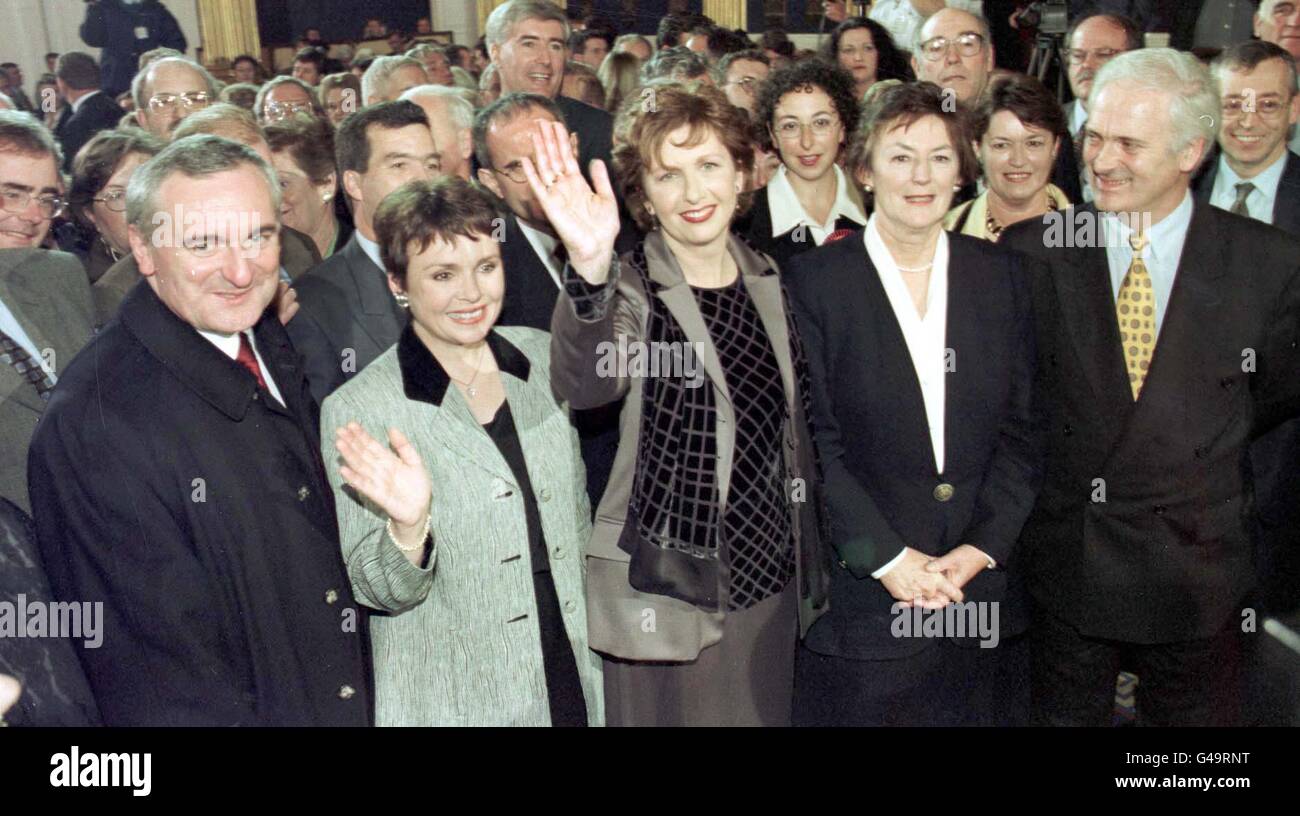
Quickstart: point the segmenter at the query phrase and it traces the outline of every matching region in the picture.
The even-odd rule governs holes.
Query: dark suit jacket
[[[1099,224],[1088,232],[1098,238],[1095,246],[1080,248],[1062,241],[1062,224],[1070,236],[1085,236],[1068,225],[1096,224],[1096,209],[1090,205],[1009,227],[1000,243],[1045,260],[1049,267],[1034,286],[1040,381],[1049,441],[1046,481],[1022,537],[1031,591],[1047,608],[1089,636],[1149,644],[1209,637],[1226,624],[1254,580],[1250,541],[1251,487],[1247,450],[1254,431],[1265,430],[1300,411],[1297,340],[1300,323],[1300,242],[1269,226],[1197,203],[1149,373],[1139,400],[1133,401],[1119,338],[1113,290]]]
[[[386,274],[365,253],[354,235],[343,248],[294,282],[301,309],[286,327],[295,347],[302,356],[308,381],[318,404],[336,388],[397,342],[409,316],[397,303],[388,287]]]
[[[167,308],[148,285],[139,285],[124,299],[117,318],[97,335],[62,377],[31,446],[29,469],[40,551],[53,592],[59,600],[103,602],[103,643],[78,652],[106,725],[367,725],[372,722],[366,618],[353,599],[341,554],[332,494],[320,456],[318,415],[295,353],[271,308],[253,329],[265,367],[286,402],[282,407],[246,372]]]
[[[100,724],[99,716],[70,636],[23,637],[0,637],[0,673],[16,677],[24,688],[14,708],[5,715],[6,723],[17,726],[91,726]],[[53,602],[53,597],[43,570],[36,544],[35,532],[31,519],[11,501],[0,498],[0,603],[11,604],[19,616],[26,620],[21,604],[29,608]],[[95,636],[83,616],[82,640],[93,640]]]
[[[1273,216],[1273,225],[1295,237],[1300,238],[1300,156],[1288,150],[1286,154],[1283,172],[1274,204]],[[1193,193],[1198,203],[1209,204],[1216,179],[1220,152],[1216,149],[1205,162],[1202,170],[1194,183]]]
[[[114,317],[120,304],[127,294],[142,277],[133,255],[128,254],[113,264],[92,286],[96,326],[103,326]],[[322,261],[319,252],[311,238],[289,227],[281,225],[281,253],[280,262],[291,279],[295,280]]]
[[[102,87],[112,96],[130,89],[131,81],[138,68],[138,57],[145,52],[160,47],[168,47],[186,53],[187,42],[176,19],[160,0],[145,0],[137,5],[128,5],[119,0],[100,0],[96,3],[85,6],[86,14],[79,30],[81,38],[87,45],[103,49],[100,54]],[[137,28],[144,28],[146,35],[143,39],[136,35]]]
[[[84,99],[74,114],[70,105],[65,109],[56,127],[55,136],[61,145],[64,156],[63,170],[71,173],[72,162],[80,148],[100,131],[114,129],[124,113],[111,96],[101,91],[97,91]]]
[[[594,159],[602,159],[613,178],[611,159],[613,118],[608,112],[564,96],[558,96],[554,100],[564,116],[566,126],[569,131],[578,134],[579,150],[579,164],[584,175],[589,177],[589,164]]]
[[[506,212],[504,238],[501,247],[506,286],[503,307],[496,324],[504,326],[526,326],[548,332],[559,295],[559,289],[536,251],[521,230],[514,215]],[[586,474],[587,490],[594,512],[608,483],[618,445],[618,419],[623,403],[619,400],[609,405],[571,412],[574,426],[578,430]]]
[[[979,573],[964,589],[968,601],[1003,601],[1007,582],[1005,568],[1033,502],[1041,472],[1042,443],[1032,410],[1035,346],[1026,259],[988,242],[951,234],[946,344],[955,356],[946,380],[944,472],[936,473],[922,394],[904,336],[859,232],[840,241],[793,257],[786,278],[808,359],[813,389],[813,423],[825,481],[833,544],[844,567],[833,571],[830,610],[810,631],[806,645],[818,652],[856,658],[897,657],[925,649],[924,640],[890,636],[892,598],[880,582],[868,577],[907,546],[936,557],[962,544],[974,545],[996,560],[1000,568]],[[946,501],[936,489],[944,483],[952,488]]]
[[[0,299],[13,313],[38,350],[51,349],[57,378],[91,337],[93,324],[90,290],[84,270],[75,257],[66,253],[40,249],[0,249]],[[25,511],[30,512],[26,470],[27,448],[46,405],[35,388],[9,364],[0,362],[0,496],[13,502]]]
[[[785,271],[794,255],[818,248],[810,234],[805,233],[803,242],[795,241],[796,229],[778,236],[772,236],[772,222],[767,188],[763,187],[754,193],[751,205],[747,212],[733,223],[733,232],[741,236],[756,250],[768,255],[776,262],[778,270]],[[862,225],[841,216],[836,222],[835,229],[858,230]]]

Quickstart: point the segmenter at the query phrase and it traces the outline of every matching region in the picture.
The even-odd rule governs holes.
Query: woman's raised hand
[[[594,191],[583,177],[571,146],[568,131],[562,123],[538,119],[536,132],[532,134],[535,162],[526,156],[521,162],[533,194],[568,253],[569,262],[580,276],[592,284],[605,283],[620,225],[618,206],[604,161],[594,160],[590,167]]]
[[[355,421],[337,429],[335,446],[345,461],[340,470],[343,479],[356,490],[384,511],[400,529],[422,529],[430,506],[431,484],[428,474],[414,445],[396,428],[389,428],[387,449],[373,438]]]

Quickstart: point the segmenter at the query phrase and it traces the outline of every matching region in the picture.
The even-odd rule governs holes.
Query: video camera
[[[1021,29],[1036,28],[1040,35],[1064,35],[1068,29],[1068,0],[1035,0],[1015,16],[1016,23]]]

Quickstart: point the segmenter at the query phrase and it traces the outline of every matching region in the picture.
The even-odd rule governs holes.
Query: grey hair
[[[991,28],[987,20],[983,15],[960,8],[949,6],[948,8],[968,15],[976,21],[978,32],[983,38],[985,47],[992,47]],[[925,22],[916,30],[911,47],[912,52],[918,59],[922,58],[920,48],[922,43],[928,38],[923,34]],[[928,23],[933,15],[925,21]]]
[[[445,54],[440,46],[430,43],[421,43],[406,51],[404,55],[418,60],[428,53],[437,53],[442,54],[445,59]]]
[[[375,58],[365,72],[361,81],[361,93],[363,105],[373,104],[371,98],[381,86],[385,86],[391,75],[401,67],[409,65],[418,68],[427,77],[427,72],[420,60],[404,55],[389,55]]]
[[[177,57],[169,56],[152,61],[146,67],[135,74],[131,87],[131,94],[137,111],[148,110],[148,100],[144,95],[145,89],[149,79],[159,66],[170,64],[184,64],[200,74],[206,84],[210,99],[215,100],[218,94],[217,83],[214,77],[200,64],[186,57],[181,56]]]
[[[1146,48],[1119,54],[1103,66],[1096,75],[1089,99],[1089,111],[1105,87],[1121,81],[1169,97],[1171,126],[1170,147],[1172,152],[1179,152],[1201,137],[1207,141],[1197,166],[1207,158],[1210,146],[1216,142],[1220,123],[1220,100],[1209,69],[1191,54],[1170,48]]]
[[[1216,86],[1221,96],[1226,73],[1233,71],[1251,72],[1266,60],[1277,59],[1281,61],[1287,74],[1287,86],[1290,97],[1300,91],[1300,84],[1297,80],[1297,68],[1295,59],[1289,52],[1277,45],[1260,40],[1251,40],[1229,46],[1213,59],[1209,67]]]
[[[307,95],[311,102],[315,115],[324,118],[325,112],[318,98],[317,90],[304,81],[292,76],[279,76],[261,85],[255,99],[253,109],[256,119],[260,122],[266,118],[264,108],[267,98],[275,88],[288,84],[298,85]]]
[[[499,45],[508,40],[515,25],[523,20],[536,19],[560,22],[563,27],[563,41],[567,44],[572,30],[564,11],[546,0],[510,0],[492,11],[486,20],[485,31],[486,46],[490,49],[494,45]]]
[[[160,210],[156,197],[164,182],[174,174],[179,173],[190,179],[202,178],[234,169],[243,163],[254,166],[266,181],[271,196],[274,212],[278,222],[281,200],[281,192],[278,180],[271,166],[251,148],[226,138],[207,134],[201,134],[175,140],[154,157],[137,168],[127,185],[126,200],[126,217],[129,224],[144,234],[153,224],[154,215]]]
[[[400,100],[414,101],[421,97],[438,97],[444,100],[448,107],[448,112],[455,126],[459,129],[468,129],[473,127],[475,112],[474,106],[469,102],[465,95],[474,93],[461,88],[437,85],[427,84],[410,88],[399,97]]]
[[[42,125],[38,120],[24,112],[13,109],[0,109],[0,152],[16,152],[28,155],[48,154],[52,157],[57,167],[62,167],[63,157],[60,147],[49,130]]]
[[[683,46],[678,46],[659,50],[640,66],[640,77],[643,84],[660,79],[681,82],[698,78],[711,74],[709,62],[701,55]]]

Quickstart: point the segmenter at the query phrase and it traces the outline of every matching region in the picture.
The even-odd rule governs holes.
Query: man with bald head
[[[912,66],[918,79],[935,83],[946,90],[950,89],[956,100],[964,105],[973,106],[985,89],[994,66],[994,55],[989,26],[983,18],[962,9],[945,8],[930,16],[922,26],[913,47]]]
[[[131,88],[138,119],[143,128],[159,138],[166,140],[170,138],[175,127],[189,114],[205,107],[216,100],[215,80],[201,65],[184,57],[166,57],[153,62],[135,76]]]
[[[1142,34],[1137,23],[1126,17],[1108,14],[1095,14],[1078,19],[1066,34],[1066,53],[1068,82],[1075,99],[1066,106],[1067,121],[1073,142],[1072,146],[1076,163],[1081,157],[1082,134],[1087,118],[1088,99],[1095,76],[1102,66],[1119,54],[1142,47]],[[1080,174],[1082,200],[1092,201],[1092,193],[1085,174]]]

